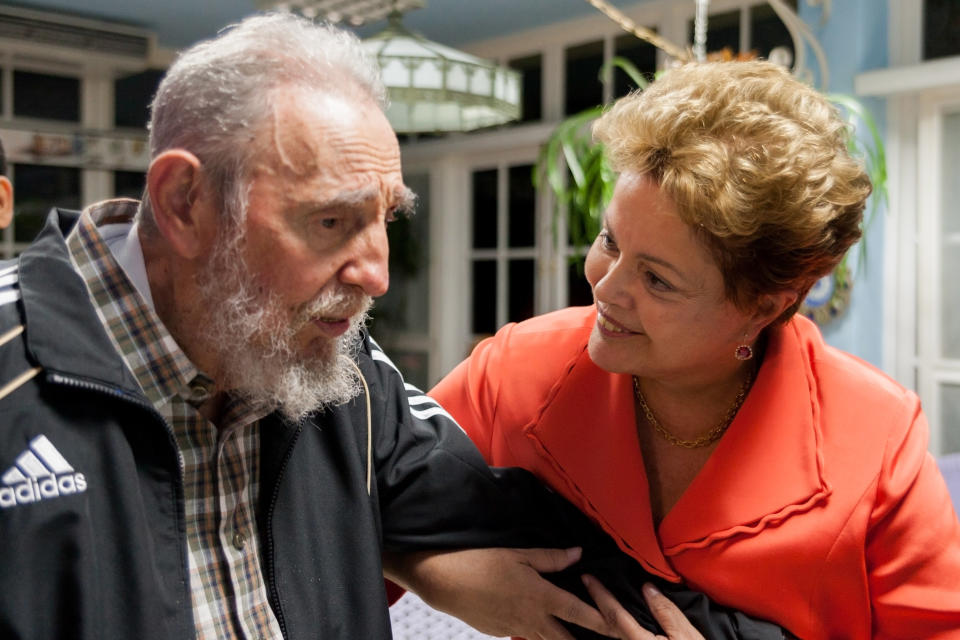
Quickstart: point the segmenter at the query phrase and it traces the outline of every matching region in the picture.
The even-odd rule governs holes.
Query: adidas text
[[[79,473],[63,456],[45,435],[41,434],[30,440],[28,448],[21,453],[10,468],[0,476],[0,508],[4,509],[20,505],[29,504],[48,499],[86,492],[87,482],[83,473]]]
[[[82,473],[74,473],[55,477],[51,476],[38,480],[24,482],[12,487],[0,487],[0,508],[7,508],[17,505],[28,504],[45,499],[85,492],[87,486],[86,479]]]

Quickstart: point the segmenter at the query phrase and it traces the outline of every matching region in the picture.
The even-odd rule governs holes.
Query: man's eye
[[[387,211],[385,217],[385,222],[390,223],[396,221],[398,218],[398,208],[392,208]]]
[[[340,219],[336,218],[329,217],[320,219],[319,223],[322,228],[327,229],[332,229],[336,228]]]

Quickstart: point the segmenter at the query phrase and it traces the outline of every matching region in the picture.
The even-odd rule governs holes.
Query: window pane
[[[568,306],[583,306],[593,304],[592,290],[583,272],[583,259],[582,257],[574,261],[570,261],[567,269],[568,287]]]
[[[497,169],[474,171],[472,177],[473,248],[495,248],[497,244]]]
[[[924,60],[957,55],[960,54],[960,3],[956,0],[924,0]]]
[[[940,166],[943,172],[942,189],[942,197],[943,209],[941,219],[943,237],[953,237],[960,233],[960,111],[946,114],[943,120],[943,158]]]
[[[115,122],[115,127],[146,128],[149,117],[149,106],[165,71],[150,69],[143,72],[119,78],[115,82],[115,94],[114,98]]]
[[[429,174],[412,174],[404,176],[405,184],[418,194],[416,215],[398,218],[387,227],[390,251],[389,262],[390,285],[386,294],[378,298],[372,312],[371,332],[392,356],[393,351],[391,347],[394,334],[399,332],[425,334],[429,333],[429,272],[428,265],[430,205]]]
[[[518,322],[534,316],[535,286],[535,261],[531,259],[510,260],[508,269],[509,279],[509,298],[508,321]]]
[[[520,122],[539,121],[542,117],[542,54],[510,60],[508,64],[512,68],[521,72],[522,76],[522,98]]]
[[[769,57],[770,51],[777,47],[787,47],[793,53],[793,42],[786,27],[769,4],[755,6],[750,9],[751,31],[751,41],[750,46],[752,50],[756,51],[758,56],[765,59]]]
[[[496,262],[491,260],[473,261],[472,285],[472,333],[477,334],[493,334],[496,330],[496,304],[497,294],[496,271]]]
[[[943,122],[943,155],[940,165],[942,169],[940,227],[942,260],[940,278],[940,296],[942,309],[941,328],[942,357],[960,360],[960,290],[955,279],[960,272],[960,112],[945,115]]]
[[[629,60],[648,80],[652,80],[656,71],[656,62],[657,52],[656,47],[630,34],[626,34],[615,39],[614,44],[615,55]],[[613,91],[615,97],[620,97],[637,88],[635,84],[621,68],[614,68],[614,84]]]
[[[570,115],[601,104],[603,100],[602,87],[598,75],[603,63],[603,41],[596,41],[568,48],[565,52],[565,114]]]
[[[510,247],[532,247],[535,243],[535,215],[536,193],[532,183],[532,177],[533,165],[525,164],[510,167],[508,180],[509,200],[509,222],[508,226],[509,234],[508,243]]]
[[[944,384],[940,386],[940,398],[941,420],[940,428],[942,437],[941,444],[941,454],[960,452],[960,385]]]
[[[80,80],[75,77],[52,75],[21,71],[13,71],[14,91],[14,116],[80,122]]]
[[[568,246],[577,248],[581,248],[585,251],[592,243],[595,239],[599,229],[600,222],[591,216],[586,209],[572,200],[567,206],[567,224]]]
[[[51,208],[55,206],[70,209],[80,208],[80,170],[75,168],[46,166],[26,164],[15,164],[14,168],[15,200],[15,214],[14,225],[16,242],[31,242],[41,229]]]
[[[124,197],[133,198],[138,200],[142,198],[145,184],[145,175],[143,172],[129,171],[115,171],[113,175],[114,179],[114,195],[117,197]]]
[[[740,51],[740,10],[736,10],[728,12],[708,15],[706,51],[710,53],[719,52],[727,48],[733,55]],[[690,20],[688,24],[689,42],[694,43],[694,21]]]

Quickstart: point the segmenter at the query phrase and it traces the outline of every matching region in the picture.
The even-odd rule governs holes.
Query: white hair
[[[246,211],[246,176],[258,149],[253,143],[260,126],[267,118],[273,91],[279,88],[303,88],[375,103],[382,109],[386,106],[386,94],[376,62],[366,53],[355,35],[325,23],[317,24],[289,13],[276,12],[250,17],[221,31],[215,38],[197,44],[184,51],[168,70],[158,89],[152,104],[149,128],[151,157],[173,148],[185,149],[198,157],[218,194],[224,218],[221,233],[239,225]],[[146,233],[156,230],[146,191],[138,217]]]

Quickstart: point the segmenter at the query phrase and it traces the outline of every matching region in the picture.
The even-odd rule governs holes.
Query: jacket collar
[[[752,535],[795,514],[810,509],[831,493],[823,474],[819,412],[809,352],[796,328],[807,320],[799,319],[771,332],[763,366],[742,408],[710,459],[655,532],[651,516],[648,482],[635,431],[635,415],[630,376],[607,374],[594,365],[585,349],[536,423],[528,427],[527,435],[535,440],[573,494],[583,498],[580,504],[653,573],[677,579],[666,558],[737,535]]]
[[[140,388],[116,352],[90,302],[87,290],[82,280],[73,268],[64,239],[79,219],[79,212],[53,209],[36,241],[21,255],[19,262],[19,282],[27,329],[25,337],[29,354],[48,372],[56,372],[135,392]]]
[[[665,553],[673,555],[737,535],[752,535],[793,515],[811,509],[830,494],[831,488],[824,475],[820,410],[809,345],[800,332],[809,321],[799,317],[784,327],[771,330],[765,358],[753,387],[733,423],[700,473],[661,524],[660,531]]]

